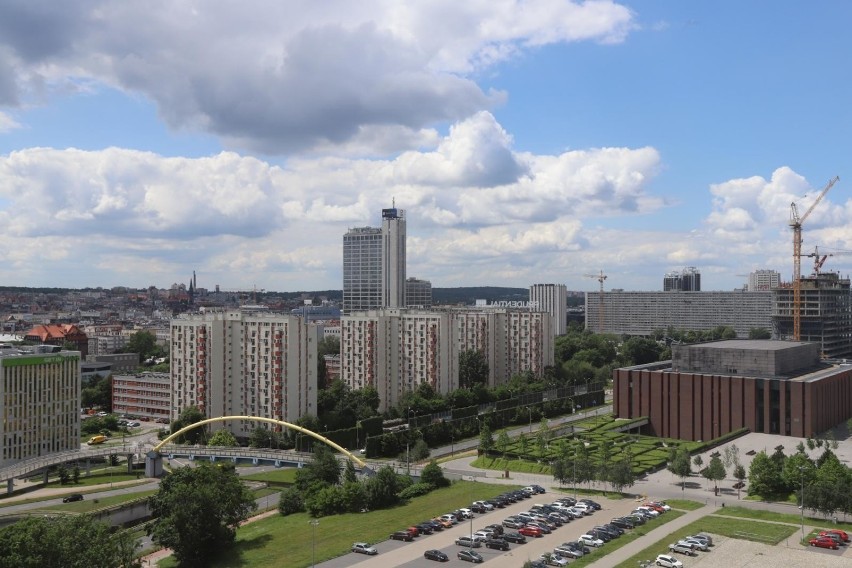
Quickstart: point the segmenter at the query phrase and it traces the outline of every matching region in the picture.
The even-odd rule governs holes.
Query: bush
[[[408,500],[416,497],[425,495],[435,489],[435,488],[432,484],[420,482],[412,485],[406,488],[399,493],[400,500]]]
[[[293,487],[281,491],[278,509],[282,516],[304,511],[304,504],[299,490]]]
[[[431,485],[435,488],[440,488],[448,486],[450,483],[448,479],[444,476],[443,471],[433,459],[427,466],[425,466],[421,472],[420,482]]]

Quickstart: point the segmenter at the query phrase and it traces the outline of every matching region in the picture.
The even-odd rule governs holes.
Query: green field
[[[487,499],[516,487],[458,480],[449,487],[412,500],[407,504],[390,509],[325,517],[320,519],[314,537],[309,515],[302,513],[283,517],[277,513],[267,518],[244,525],[238,530],[236,546],[233,551],[220,558],[211,568],[239,567],[268,568],[284,566],[293,567],[309,566],[312,562],[312,549],[316,550],[316,563],[347,553],[353,542],[362,541],[373,543],[384,540],[394,531],[467,505],[474,500]],[[172,557],[159,562],[160,567],[176,567],[177,563]]]

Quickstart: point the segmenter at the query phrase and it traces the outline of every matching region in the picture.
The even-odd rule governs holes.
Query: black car
[[[604,528],[614,533],[618,536],[620,536],[624,534],[624,529],[612,523],[607,523],[603,525],[603,529]]]
[[[486,501],[486,502],[491,504],[492,505],[496,508],[504,508],[506,507],[508,503],[504,500],[500,499],[491,499]]]
[[[503,535],[504,529],[502,525],[496,523],[494,524],[490,524],[485,527],[485,529],[490,529],[494,532],[499,535]]]
[[[606,543],[614,539],[608,532],[598,529],[591,529],[586,533],[599,539]]]
[[[542,486],[533,484],[535,485],[533,485],[529,486],[538,494],[544,494],[546,491]]]
[[[432,527],[431,523],[424,523],[426,522],[415,525],[415,526],[420,532],[422,534],[431,534],[434,532],[434,528]]]
[[[592,529],[607,534],[611,540],[619,537],[621,533],[618,533],[604,526],[596,526]]]
[[[72,494],[67,496],[62,499],[63,503],[82,501],[84,498],[82,494]]]
[[[485,540],[485,547],[488,548],[504,551],[508,551],[510,549],[509,544],[507,541],[501,538],[490,538]]]
[[[526,543],[526,537],[516,532],[506,532],[501,535],[501,538],[505,541],[517,544],[521,544]]]
[[[562,545],[570,550],[576,551],[584,555],[590,553],[589,548],[577,541],[573,541],[571,542],[567,542]]]
[[[430,560],[442,562],[450,561],[448,555],[439,550],[432,550],[428,550],[424,552],[424,558]]]
[[[462,550],[457,553],[458,559],[463,560],[474,563],[481,563],[485,561],[482,556],[476,552],[472,550]]]
[[[433,531],[441,531],[444,529],[444,525],[438,521],[433,519],[424,522],[424,524],[428,524],[432,526]]]
[[[580,499],[580,503],[581,502],[585,503],[588,506],[592,508],[596,511],[601,510],[602,508],[600,504],[590,499]]]
[[[483,514],[487,512],[487,510],[484,505],[476,503],[474,503],[469,507],[472,512],[479,514]]]
[[[397,531],[390,534],[388,539],[394,540],[398,540],[410,542],[414,539],[409,532],[405,531]]]
[[[627,518],[615,518],[611,520],[611,524],[623,529],[631,529],[635,528],[636,524],[634,520]]]

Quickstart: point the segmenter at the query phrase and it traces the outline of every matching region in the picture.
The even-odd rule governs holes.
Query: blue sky
[[[198,272],[199,286],[293,290],[341,287],[341,237],[349,227],[379,224],[380,212],[393,198],[409,219],[409,275],[431,280],[434,286],[505,285],[560,282],[575,290],[595,290],[597,282],[584,276],[604,270],[609,288],[660,290],[664,272],[696,265],[707,290],[741,286],[744,273],[763,267],[791,274],[790,202],[806,208],[831,177],[841,178],[804,225],[804,250],[852,250],[849,156],[852,42],[846,29],[852,7],[846,2],[569,2],[561,1],[423,2],[410,7],[396,2],[233,2],[7,2],[0,4],[0,227],[5,245],[0,253],[0,278],[10,286],[168,286]],[[836,255],[823,268],[849,274],[852,256]]]

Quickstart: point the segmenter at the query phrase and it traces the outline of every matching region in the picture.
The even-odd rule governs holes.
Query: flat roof
[[[758,350],[768,351],[773,350],[781,350],[806,345],[807,342],[798,341],[776,340],[765,340],[751,339],[733,340],[733,339],[681,345],[684,347],[696,347],[718,349],[735,349]]]

